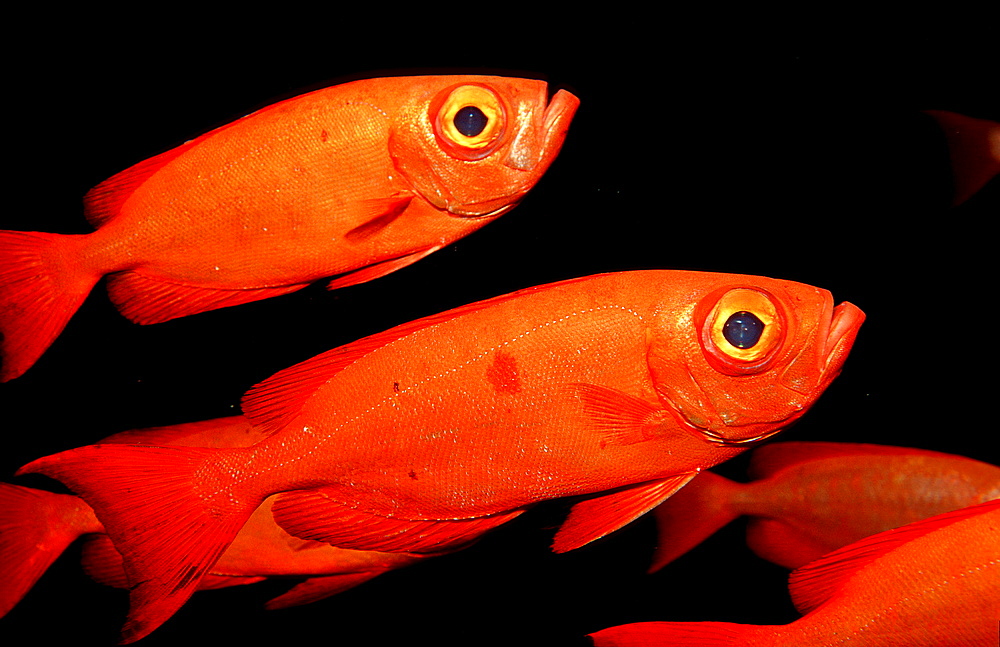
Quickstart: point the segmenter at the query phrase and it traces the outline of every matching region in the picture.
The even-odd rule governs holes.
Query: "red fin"
[[[100,526],[86,504],[74,496],[52,493],[0,482],[0,584],[0,618],[12,609],[50,566],[77,537],[84,533],[100,531]]]
[[[388,198],[364,200],[352,203],[351,208],[362,211],[360,219],[364,220],[363,224],[352,229],[345,234],[345,238],[351,242],[358,242],[369,238],[377,234],[394,221],[404,212],[413,199],[413,195],[405,195]]]
[[[231,416],[216,419],[166,426],[123,431],[103,439],[101,444],[110,443],[198,447],[249,447],[268,436],[252,426],[249,420],[243,416]]]
[[[208,573],[202,579],[198,586],[198,590],[211,590],[251,584],[267,580],[269,578],[262,576],[240,576],[220,575],[212,573]]]
[[[333,290],[366,282],[389,274],[414,263],[440,249],[441,245],[437,245],[396,258],[372,264],[339,276],[328,283],[327,289]]]
[[[740,647],[751,644],[748,640],[748,634],[770,629],[762,626],[752,626],[715,622],[641,622],[607,628],[589,635],[596,647],[716,647],[731,646]]]
[[[655,572],[690,550],[737,517],[738,513],[731,507],[732,491],[743,486],[714,473],[705,471],[660,505],[653,511],[658,531],[658,543],[649,572]]]
[[[165,165],[192,147],[199,139],[160,154],[136,164],[108,178],[90,190],[84,197],[84,214],[89,223],[95,228],[99,228],[115,217],[135,190]]]
[[[126,271],[108,275],[107,286],[109,297],[121,314],[136,323],[143,324],[161,323],[172,319],[230,306],[239,305],[290,293],[305,288],[307,284],[248,289],[218,289],[175,283],[149,276],[137,271]]]
[[[115,548],[110,538],[105,534],[96,534],[87,537],[83,545],[81,563],[84,571],[90,578],[103,585],[124,589],[128,589],[128,583],[121,555]]]
[[[574,505],[569,515],[556,534],[552,546],[552,551],[560,553],[575,549],[602,537],[626,525],[656,506],[676,492],[697,475],[697,472],[690,472],[660,480],[635,486],[586,500]]]
[[[277,496],[272,509],[275,521],[290,534],[301,538],[324,542],[343,548],[392,552],[414,552],[418,553],[437,552],[453,548],[477,538],[485,532],[518,516],[524,510],[516,510],[486,517],[452,520],[418,520],[391,518],[351,508],[331,498],[325,488],[288,492]]]
[[[908,542],[957,522],[1000,509],[999,499],[939,515],[876,534],[832,552],[817,560],[792,572],[789,579],[789,590],[793,603],[801,613],[806,614],[822,605],[858,571],[885,554]]]
[[[99,227],[115,217],[135,190],[167,164],[216,134],[238,124],[251,115],[246,115],[186,142],[181,145],[138,163],[108,178],[89,191],[84,198],[85,216],[94,227]],[[251,114],[259,114],[276,108],[299,97],[295,97],[269,105]]]
[[[929,450],[871,444],[810,441],[786,441],[770,443],[753,451],[747,474],[754,480],[767,477],[787,468],[818,460],[858,456],[893,456],[920,455],[939,458],[955,458],[955,456]]]
[[[384,570],[357,572],[310,578],[298,584],[285,593],[270,600],[265,604],[265,608],[272,610],[286,608],[308,604],[337,594],[359,585],[385,572]]]
[[[20,469],[19,473],[39,472],[62,481],[91,505],[124,561],[127,578],[131,586],[129,617],[122,631],[123,642],[133,642],[148,634],[170,617],[190,596],[203,576],[216,561],[260,502],[239,498],[207,498],[196,489],[195,473],[220,450],[201,448],[170,448],[133,445],[105,444],[84,447],[41,458]]]
[[[82,237],[35,232],[0,231],[0,381],[7,381],[18,377],[34,364],[61,332],[101,276],[82,272],[81,264],[73,262],[73,248]]]
[[[628,445],[654,438],[656,428],[662,423],[663,409],[659,405],[655,405],[612,388],[591,384],[578,383],[567,385],[582,403],[585,412],[602,434],[607,444],[620,445]]]

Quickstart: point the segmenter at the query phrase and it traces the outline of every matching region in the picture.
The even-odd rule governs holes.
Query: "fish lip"
[[[866,316],[861,309],[849,302],[845,301],[834,307],[823,349],[824,363],[823,369],[824,375],[832,370],[836,372],[845,359],[857,333]]]

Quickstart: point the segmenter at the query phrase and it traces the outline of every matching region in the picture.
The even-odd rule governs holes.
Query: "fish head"
[[[655,316],[653,329],[647,332],[649,366],[658,396],[682,427],[691,431],[707,442],[726,447],[748,447],[778,433],[805,413],[840,371],[865,317],[862,311],[847,301],[834,307],[832,295],[826,290],[795,282],[740,275],[690,273],[700,275],[688,281],[680,300],[660,307]]]
[[[419,195],[436,207],[456,217],[475,218],[496,217],[513,208],[538,181],[558,154],[580,100],[566,90],[560,90],[549,101],[547,83],[536,80],[488,76],[421,77],[420,84],[414,84],[409,103],[401,107],[391,127],[389,150],[394,166]]]

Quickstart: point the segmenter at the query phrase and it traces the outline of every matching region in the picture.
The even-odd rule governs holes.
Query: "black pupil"
[[[458,131],[467,137],[473,137],[479,135],[485,128],[488,122],[486,115],[478,108],[474,106],[466,106],[459,110],[454,118],[454,124]]]
[[[737,348],[753,348],[759,341],[764,329],[764,324],[752,313],[745,311],[740,311],[731,315],[726,322],[723,331],[723,335],[730,344]]]

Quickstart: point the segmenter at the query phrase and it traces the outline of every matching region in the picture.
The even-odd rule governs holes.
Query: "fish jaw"
[[[467,77],[466,83],[489,87],[501,100],[508,123],[499,144],[487,154],[463,160],[442,146],[434,125],[434,116],[429,116],[438,102],[437,98],[428,101],[423,115],[408,120],[394,128],[390,136],[389,147],[394,167],[412,186],[414,191],[436,208],[452,216],[475,219],[495,218],[515,207],[547,170],[561,148],[580,100],[566,90],[560,90],[548,102],[547,85],[543,81],[495,77]]]

